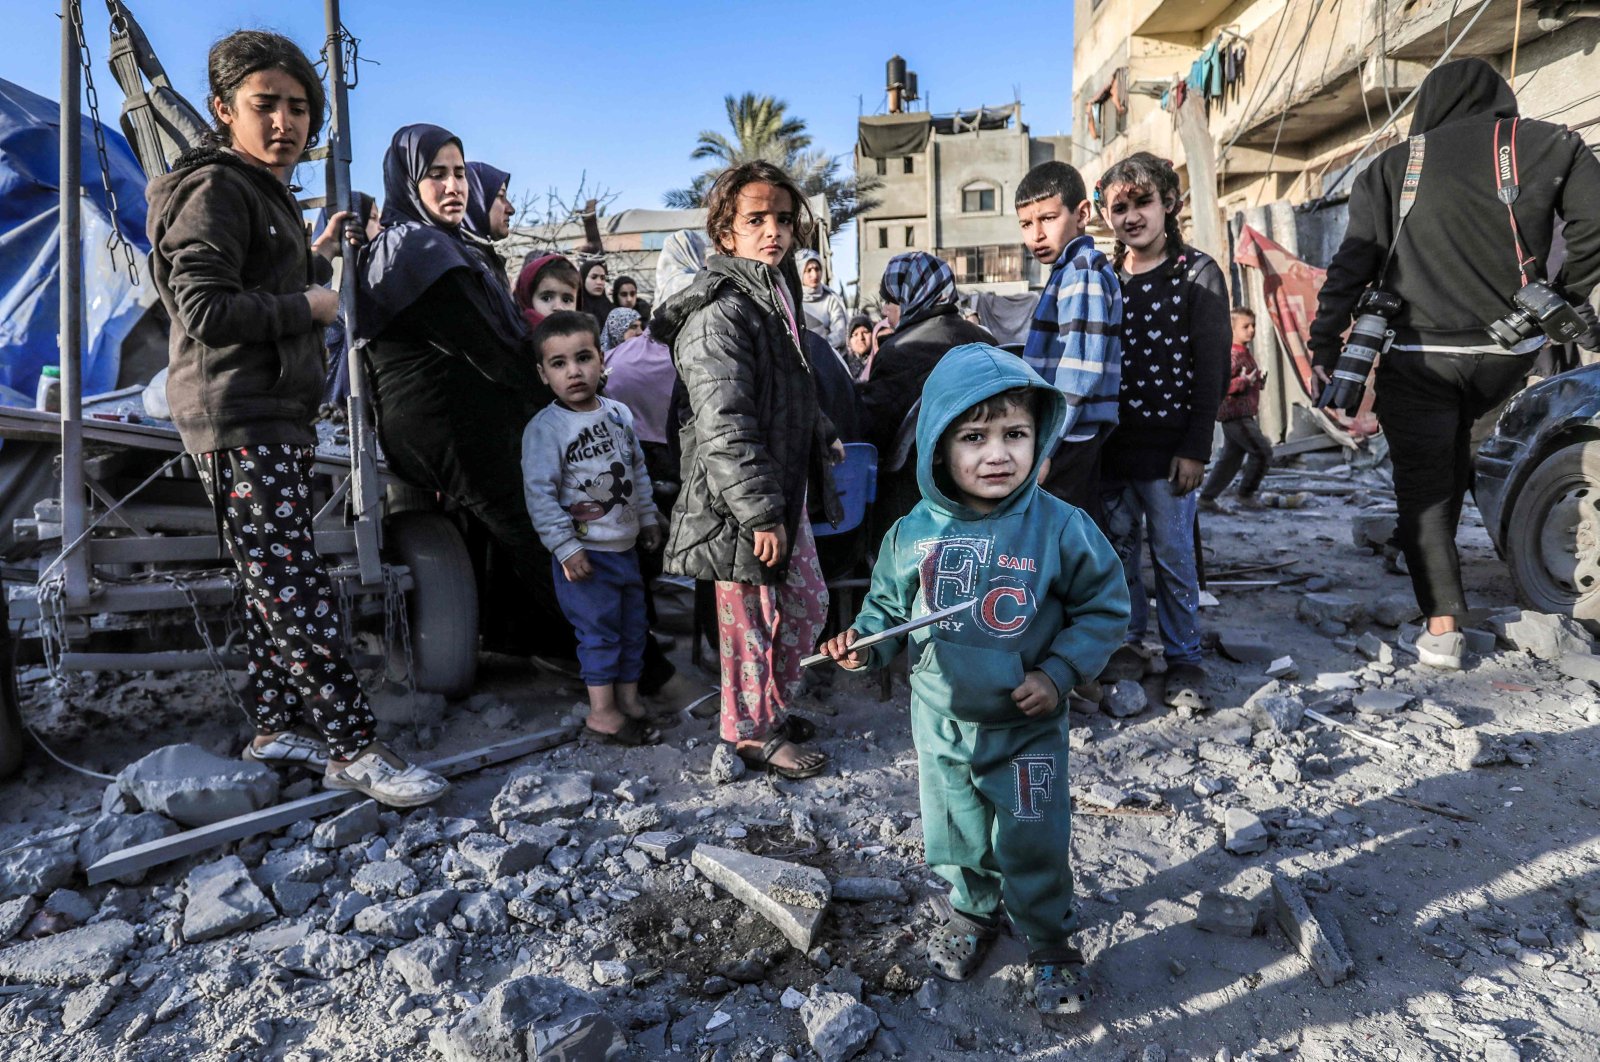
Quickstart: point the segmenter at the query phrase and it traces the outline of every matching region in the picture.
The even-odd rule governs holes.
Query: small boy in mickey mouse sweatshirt
[[[577,633],[580,670],[589,692],[591,711],[586,725],[599,736],[630,746],[651,740],[637,692],[647,634],[645,594],[636,545],[653,551],[661,542],[660,519],[631,413],[626,406],[598,394],[603,366],[595,321],[587,314],[560,311],[543,320],[533,335],[540,375],[557,399],[534,416],[523,431],[522,462],[525,498],[534,527],[553,557],[555,590],[562,609]]]

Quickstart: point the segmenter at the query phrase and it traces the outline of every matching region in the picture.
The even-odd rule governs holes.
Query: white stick
[[[850,650],[855,651],[870,647],[880,642],[895,638],[939,621],[969,609],[976,603],[976,599],[971,599],[959,604],[918,617],[910,621],[858,640],[851,645]],[[807,668],[833,659],[827,653],[819,653],[805,658],[801,662],[801,668]]]
[[[1321,723],[1338,729],[1358,741],[1382,748],[1394,751],[1401,751],[1401,746],[1378,737],[1364,733],[1346,724],[1333,719],[1317,711],[1307,708],[1304,714]]]

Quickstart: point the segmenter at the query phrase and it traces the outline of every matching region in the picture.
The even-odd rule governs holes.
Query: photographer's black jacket
[[[1425,160],[1416,201],[1401,231],[1384,287],[1401,297],[1404,306],[1393,322],[1397,346],[1493,347],[1484,327],[1510,310],[1510,297],[1522,286],[1507,209],[1496,195],[1495,121],[1517,115],[1516,100],[1507,82],[1483,59],[1463,59],[1446,64],[1427,76],[1418,94],[1411,131],[1426,134]],[[1549,253],[1557,216],[1564,218],[1568,257],[1554,283],[1574,300],[1587,298],[1600,280],[1600,161],[1578,135],[1561,126],[1524,118],[1516,129],[1516,156],[1520,188],[1514,207],[1524,249],[1542,265]],[[1316,365],[1332,369],[1359,295],[1378,275],[1397,225],[1409,147],[1403,142],[1384,151],[1353,183],[1346,235],[1329,268],[1309,337]]]

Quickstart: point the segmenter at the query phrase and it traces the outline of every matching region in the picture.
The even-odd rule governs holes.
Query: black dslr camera
[[[1486,326],[1489,334],[1500,346],[1511,349],[1526,340],[1541,334],[1558,343],[1574,343],[1585,335],[1589,327],[1580,314],[1563,296],[1541,280],[1529,280],[1512,298],[1513,308],[1510,313]]]
[[[1389,322],[1401,309],[1401,300],[1393,293],[1370,287],[1360,298],[1356,307],[1356,318],[1331,377],[1316,401],[1316,408],[1334,408],[1353,416],[1359,410],[1368,376],[1378,355],[1387,351],[1394,340],[1394,333],[1388,326]]]

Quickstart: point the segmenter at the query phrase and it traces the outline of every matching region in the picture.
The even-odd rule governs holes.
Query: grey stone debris
[[[1330,622],[1351,625],[1361,622],[1365,617],[1365,609],[1359,601],[1345,595],[1336,593],[1306,593],[1299,598],[1297,604],[1297,615],[1300,620],[1314,626],[1321,623]]]
[[[560,845],[565,838],[567,831],[559,826],[548,824],[535,824],[513,821],[508,821],[500,824],[500,835],[510,843],[530,845],[538,852],[538,862],[543,862],[550,850]]]
[[[1358,513],[1351,517],[1352,543],[1358,547],[1368,547],[1381,550],[1387,546],[1396,531],[1398,519],[1397,515],[1385,513]]]
[[[1557,668],[1566,676],[1593,684],[1600,684],[1600,656],[1585,653],[1566,653],[1556,661]]]
[[[771,890],[779,875],[786,869],[797,869],[794,864],[715,846],[698,845],[692,856],[693,866],[708,878],[774,924],[794,947],[807,953],[813,947],[825,910],[784,904],[772,895]]]
[[[633,838],[633,845],[653,858],[663,862],[681,856],[694,847],[694,841],[679,833],[666,831],[640,833]]]
[[[600,1011],[594,999],[561,981],[529,974],[502,982],[450,1027],[436,1027],[429,1032],[429,1045],[448,1062],[531,1062],[542,1059],[569,1059],[573,1062],[598,1062],[621,1057],[627,1045],[616,1025]]]
[[[1305,706],[1298,696],[1279,694],[1250,699],[1247,709],[1252,730],[1270,730],[1286,734],[1300,728],[1304,718]]]
[[[0,903],[0,944],[4,944],[17,934],[27,923],[37,909],[37,903],[32,896],[23,896]]]
[[[625,833],[636,834],[647,831],[662,824],[664,815],[656,804],[634,804],[622,809],[616,817],[617,824]]]
[[[1277,781],[1289,785],[1297,785],[1303,781],[1303,774],[1298,760],[1290,750],[1280,748],[1272,750],[1269,769],[1270,776]]]
[[[1392,647],[1377,635],[1371,632],[1363,633],[1357,640],[1356,649],[1361,655],[1370,661],[1387,664],[1394,664],[1394,652]]]
[[[187,879],[182,929],[184,939],[192,944],[263,924],[279,914],[269,899],[256,885],[242,861],[236,855],[193,868]]]
[[[831,896],[833,900],[848,902],[869,902],[886,900],[902,903],[908,902],[909,895],[904,885],[897,880],[879,877],[841,877],[832,883]]]
[[[9,981],[64,986],[81,986],[105,980],[117,971],[137,939],[134,927],[121,919],[108,920],[12,946],[0,952],[0,977]]]
[[[435,993],[447,990],[456,976],[459,957],[462,949],[459,941],[431,936],[425,936],[389,952],[385,962],[386,969],[398,975],[414,993]]]
[[[1448,735],[1453,751],[1453,762],[1455,767],[1462,770],[1505,763],[1508,757],[1507,749],[1496,737],[1473,730],[1459,730]]]
[[[447,706],[446,700],[441,694],[410,690],[390,684],[382,687],[368,698],[374,716],[379,722],[408,726],[434,726],[443,722]]]
[[[352,887],[359,893],[377,899],[392,897],[406,898],[415,894],[419,886],[417,875],[409,866],[397,860],[387,860],[379,862],[364,864],[357,870],[351,881]]]
[[[493,881],[529,870],[543,862],[548,850],[526,842],[511,843],[489,834],[473,833],[464,838],[460,843],[458,851],[463,860],[480,871],[488,880]]]
[[[186,826],[204,826],[258,810],[275,802],[279,792],[279,776],[272,768],[260,763],[218,756],[194,744],[181,744],[159,748],[124,768],[116,779],[125,796],[143,810],[156,811]]]
[[[1400,690],[1368,690],[1356,695],[1353,701],[1354,711],[1383,716],[1392,715],[1409,707],[1416,699],[1414,695]]]
[[[737,754],[730,743],[719,741],[713,750],[709,767],[710,780],[717,785],[729,784],[741,778],[746,772],[746,764]]]
[[[1541,660],[1556,661],[1569,654],[1589,654],[1594,645],[1587,631],[1568,616],[1513,609],[1498,613],[1490,618],[1489,625],[1501,639],[1513,647],[1527,652]]]
[[[507,932],[510,924],[505,901],[493,892],[467,894],[461,898],[456,912],[464,921],[469,932],[480,935],[493,935]]]
[[[1330,988],[1352,976],[1354,964],[1337,923],[1330,917],[1320,919],[1313,913],[1298,886],[1293,880],[1279,872],[1272,875],[1272,891],[1276,920],[1286,935],[1310,965],[1323,986]]]
[[[880,1023],[876,1011],[843,993],[814,990],[798,1011],[809,1042],[821,1062],[845,1062],[864,1050],[877,1032]]]
[[[1245,898],[1214,892],[1207,892],[1202,895],[1197,908],[1195,923],[1197,929],[1216,934],[1247,938],[1263,931],[1266,923],[1266,911],[1263,905]]]
[[[137,814],[104,814],[77,836],[77,860],[85,869],[107,856],[135,846],[169,837],[178,832],[179,827],[169,819],[153,812],[144,812]],[[119,876],[113,880],[121,884],[136,885],[144,881],[147,871],[141,870]]]
[[[615,960],[597,960],[592,963],[591,970],[591,976],[596,983],[603,986],[613,986],[625,984],[631,982],[632,974],[626,962]]]
[[[1126,679],[1117,682],[1105,690],[1101,706],[1102,710],[1115,718],[1125,718],[1135,716],[1146,710],[1148,706],[1148,697],[1142,685],[1137,681]]]
[[[358,932],[399,939],[413,939],[430,931],[434,925],[446,921],[454,911],[461,895],[456,890],[442,889],[421,893],[413,897],[373,905],[358,912],[353,923]]]
[[[1074,800],[1086,805],[1108,809],[1114,809],[1131,803],[1133,798],[1127,791],[1103,782],[1096,782],[1085,787],[1073,787],[1071,794]]]
[[[555,819],[574,818],[590,805],[593,794],[593,773],[585,771],[544,774],[530,772],[513,776],[496,796],[491,806],[491,817],[498,826],[511,821],[541,825]]]
[[[375,801],[366,800],[317,825],[312,834],[312,845],[322,849],[336,849],[360,842],[364,837],[380,832],[379,807]]]
[[[322,894],[322,886],[318,883],[284,880],[275,882],[268,889],[275,905],[284,916],[292,918],[305,913]]]
[[[1275,651],[1260,632],[1252,630],[1225,630],[1220,632],[1218,646],[1225,656],[1238,663],[1267,663],[1274,658]]]
[[[772,897],[782,903],[793,906],[820,909],[826,908],[831,896],[831,887],[826,877],[820,870],[810,867],[791,866],[781,870],[773,882],[770,891]]]
[[[1237,855],[1249,855],[1266,851],[1269,844],[1269,835],[1267,829],[1258,816],[1243,808],[1228,808],[1224,818],[1224,849]]]
[[[1600,889],[1594,889],[1575,898],[1574,905],[1579,921],[1591,929],[1600,930]]]
[[[268,853],[254,873],[255,880],[264,887],[269,888],[281,882],[294,882],[307,883],[324,881],[333,873],[334,864],[328,857],[320,852],[300,847],[295,847]]]
[[[1429,699],[1422,699],[1415,707],[1415,711],[1428,719],[1448,729],[1455,730],[1463,729],[1468,725],[1468,721],[1459,708]]]
[[[361,910],[372,905],[374,901],[360,892],[345,892],[336,900],[327,922],[328,929],[335,933],[343,932],[352,925],[355,915]]]
[[[119,988],[111,985],[99,984],[86,987],[70,995],[63,1006],[61,1019],[64,1033],[75,1034],[91,1029],[114,1005]]]
[[[1373,621],[1380,626],[1393,629],[1420,617],[1420,610],[1412,593],[1408,592],[1397,592],[1382,596],[1373,603],[1371,609]]]
[[[1280,657],[1274,658],[1265,669],[1264,673],[1268,678],[1290,680],[1297,678],[1299,674],[1299,666],[1291,655],[1287,655]]]
[[[1491,630],[1467,627],[1461,629],[1465,650],[1471,654],[1482,657],[1492,655],[1496,650],[1498,644],[1496,634]]]
[[[62,918],[74,926],[86,923],[96,914],[97,908],[78,892],[66,889],[58,889],[51,893],[43,905],[43,910]]]
[[[44,895],[69,883],[78,865],[76,850],[76,834],[73,827],[68,826],[41,833],[27,846],[0,856],[0,900],[15,897]]]
[[[314,977],[329,980],[366,962],[374,950],[373,944],[359,937],[339,935],[321,931],[310,932],[300,943],[291,945],[278,953],[278,963],[288,970]]]

